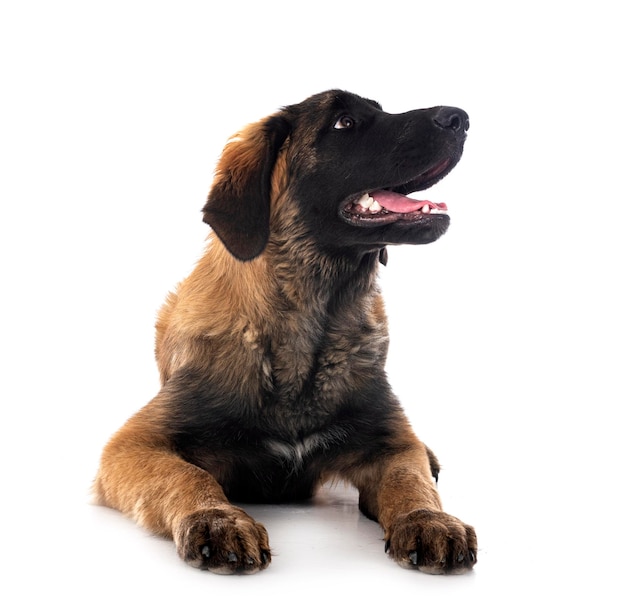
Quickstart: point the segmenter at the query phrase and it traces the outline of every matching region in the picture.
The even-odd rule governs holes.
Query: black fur
[[[95,487],[100,500],[131,515],[154,532],[172,537],[181,558],[191,565],[223,573],[252,573],[268,566],[271,558],[266,529],[230,501],[283,502],[308,499],[325,480],[340,479],[352,484],[359,490],[359,508],[383,527],[389,555],[405,567],[416,567],[435,573],[455,573],[473,567],[477,542],[472,528],[444,513],[431,477],[437,479],[440,467],[433,453],[417,439],[386,378],[385,362],[389,339],[383,302],[376,282],[379,263],[386,263],[386,244],[427,244],[442,235],[450,224],[444,206],[396,197],[390,191],[404,195],[428,187],[446,175],[461,158],[468,120],[462,109],[439,107],[394,115],[383,112],[379,104],[346,92],[332,91],[316,95],[245,128],[224,150],[203,215],[217,235],[188,279],[168,298],[157,321],[157,357],[163,385],[157,397],[130,420],[107,445]]]

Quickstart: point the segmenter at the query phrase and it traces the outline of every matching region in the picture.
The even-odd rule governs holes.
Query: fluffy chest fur
[[[302,273],[301,267],[262,260],[234,266],[228,278],[216,278],[207,286],[206,277],[214,268],[198,268],[169,299],[160,316],[156,348],[165,389],[176,408],[167,419],[179,452],[196,464],[213,469],[215,457],[230,454],[229,469],[253,471],[268,461],[283,474],[297,473],[320,453],[327,454],[353,436],[353,424],[341,421],[359,393],[366,395],[375,382],[383,379],[388,340],[387,324],[382,299],[376,285],[376,255],[366,257],[350,274],[348,283],[331,283],[340,290],[324,292],[323,283],[307,293],[290,278],[292,272]],[[202,273],[204,286],[212,288],[198,300],[197,275]],[[256,288],[254,299],[238,294]],[[309,287],[316,271],[312,267],[306,283]],[[224,480],[249,481],[241,475]],[[243,272],[255,278],[240,278]]]
[[[191,363],[203,369],[201,379],[224,394],[238,396],[245,405],[262,413],[272,409],[312,416],[315,411],[322,416],[347,393],[362,386],[371,375],[379,375],[384,368],[388,341],[387,323],[382,300],[376,284],[376,256],[366,256],[346,274],[347,283],[314,278],[318,267],[310,263],[305,284],[298,283],[304,263],[270,256],[241,264],[225,257],[231,266],[211,266],[210,262],[224,255],[219,243],[215,243],[190,277],[168,298],[157,323],[157,358],[164,384]],[[206,288],[201,294],[198,290],[199,284]]]
[[[222,485],[231,497],[243,499],[285,500],[309,496],[319,480],[323,464],[353,444],[357,449],[374,428],[384,428],[387,416],[376,413],[383,400],[372,393],[386,393],[384,367],[388,343],[387,325],[381,297],[374,286],[348,299],[327,299],[320,309],[319,296],[300,308],[286,308],[287,300],[267,318],[253,317],[250,311],[231,309],[227,325],[218,330],[215,323],[226,320],[222,315],[210,317],[205,329],[187,338],[187,345],[181,344],[180,329],[175,335],[177,347],[165,364],[170,371],[164,385],[169,403],[177,407],[168,414],[167,426],[177,451],[189,461],[217,474]],[[177,309],[185,309],[185,302],[170,299],[169,319],[175,322]],[[183,354],[193,355],[193,368],[181,361]],[[168,332],[164,330],[161,349],[168,344]]]
[[[378,375],[384,366],[388,340],[385,317],[377,318],[369,304],[369,308],[362,312],[333,313],[318,321],[291,313],[279,315],[281,331],[267,335],[249,325],[244,330],[244,347],[253,355],[242,355],[243,360],[256,362],[257,381],[257,392],[279,405],[280,409],[290,413],[306,411],[324,414],[352,390],[363,386],[372,375]]]

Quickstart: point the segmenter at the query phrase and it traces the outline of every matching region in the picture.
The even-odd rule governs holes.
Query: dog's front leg
[[[159,424],[159,408],[157,400],[132,417],[104,449],[98,474],[94,486],[95,496],[100,503],[120,510],[154,533],[173,539],[179,556],[192,566],[222,574],[239,573],[253,573],[268,566],[271,559],[268,538],[265,528],[242,510],[230,504],[216,478],[207,471],[189,463],[176,454]]]
[[[476,561],[477,543],[474,529],[452,516],[443,512],[440,498],[432,480],[431,465],[426,447],[415,439],[410,448],[405,448],[392,454],[386,454],[383,459],[362,468],[353,481],[360,492],[360,507],[365,514],[379,522],[384,531],[385,547],[390,556],[403,567],[417,569],[433,574],[462,573],[472,568]]]

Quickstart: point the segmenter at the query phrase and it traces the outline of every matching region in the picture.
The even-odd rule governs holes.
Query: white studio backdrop
[[[461,164],[427,196],[448,203],[453,223],[447,235],[432,246],[390,248],[388,266],[381,273],[392,333],[388,373],[419,435],[436,450],[444,466],[441,488],[446,508],[477,526],[482,552],[474,582],[462,592],[471,610],[488,590],[514,602],[517,592],[530,597],[541,585],[555,602],[606,599],[605,610],[618,609],[623,597],[611,595],[625,540],[619,530],[623,484],[624,334],[624,118],[622,18],[614,2],[329,2],[131,2],[5,2],[0,9],[1,95],[0,173],[3,349],[2,353],[3,477],[9,501],[1,510],[10,533],[4,548],[12,585],[24,593],[41,577],[21,531],[38,532],[35,548],[49,549],[46,584],[53,584],[57,572],[76,573],[93,589],[101,584],[77,553],[68,519],[84,501],[102,446],[113,431],[156,392],[159,383],[152,355],[154,318],[165,295],[195,265],[208,232],[200,214],[222,145],[241,126],[321,90],[339,87],[378,100],[390,113],[442,104],[464,107],[472,123]],[[81,527],[95,540],[118,533],[105,512]],[[172,550],[163,547],[163,576],[181,574]],[[126,546],[143,547],[146,539],[120,521]],[[108,558],[94,561],[103,580],[110,581],[103,569],[118,564],[116,545]],[[419,582],[434,598],[444,582]],[[132,569],[131,556],[121,549],[119,554]]]

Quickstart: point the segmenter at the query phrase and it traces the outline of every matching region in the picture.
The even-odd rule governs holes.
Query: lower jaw
[[[373,229],[377,227],[384,228],[392,225],[409,226],[415,226],[437,224],[442,223],[449,226],[449,215],[441,213],[425,213],[421,212],[407,213],[399,213],[385,212],[375,216],[361,216],[357,214],[349,214],[343,213],[341,216],[343,221],[349,225],[357,227]]]

